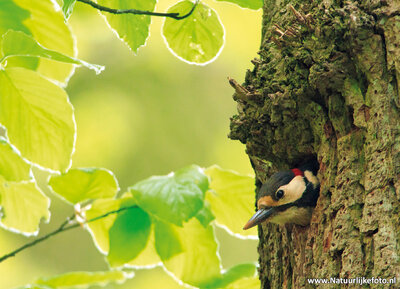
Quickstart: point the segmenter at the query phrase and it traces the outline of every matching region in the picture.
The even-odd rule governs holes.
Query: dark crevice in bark
[[[334,251],[333,255],[332,253],[332,259],[334,260],[332,260],[335,264],[339,265],[338,272],[340,272],[342,268],[342,257],[344,250],[345,249],[339,249],[341,250]],[[335,276],[338,277],[340,276]]]
[[[297,168],[306,163],[318,163],[318,158],[316,154],[310,154],[308,155],[307,154],[300,156],[300,157],[298,161],[294,161],[293,163],[289,163],[289,167],[293,168]]]
[[[377,233],[378,233],[379,229],[377,227],[376,229],[364,232],[364,235],[367,237],[371,237]]]
[[[384,33],[383,29],[381,28],[376,28],[376,34],[380,35],[381,39],[382,46],[382,50],[384,55],[385,62],[384,63],[384,67],[387,67],[388,59],[386,44]]]

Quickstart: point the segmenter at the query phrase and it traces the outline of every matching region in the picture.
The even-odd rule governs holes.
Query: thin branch
[[[79,227],[81,224],[85,224],[99,220],[113,214],[119,213],[126,210],[137,207],[137,205],[133,205],[135,206],[130,206],[121,208],[117,210],[111,211],[104,214],[85,221],[82,223],[78,222],[70,223],[75,220],[76,215],[75,214],[68,218],[55,230],[31,242],[26,244],[15,250],[1,257],[0,258],[0,263],[9,258],[14,256],[18,253],[39,243],[53,236],[65,231]]]
[[[147,11],[143,10],[131,9],[115,9],[103,6],[96,3],[90,0],[78,0],[76,1],[81,2],[89,5],[98,10],[114,14],[126,14],[143,15],[156,16],[172,18],[176,20],[180,20],[189,17],[194,11],[200,0],[196,0],[192,8],[187,14],[181,15],[178,13],[166,13]]]

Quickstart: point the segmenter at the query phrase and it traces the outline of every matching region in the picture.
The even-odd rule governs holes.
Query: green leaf
[[[175,231],[172,224],[161,221],[155,221],[155,245],[157,252],[161,259],[161,260],[165,261],[178,254],[182,252],[182,248],[180,242],[179,237]]]
[[[90,232],[91,233],[97,247],[103,254],[107,254],[109,250],[109,230],[112,226],[118,214],[111,214],[106,217],[97,220],[92,222],[87,223],[87,227]],[[103,215],[109,212],[118,210],[120,207],[123,199],[99,199],[94,201],[91,205],[90,209],[85,212],[87,221],[93,219]]]
[[[209,183],[208,178],[205,174],[203,170],[203,169],[196,165],[190,165],[190,166],[180,169],[179,170],[175,172],[175,178],[180,182],[178,183],[187,184],[191,184],[193,183],[200,188],[203,193],[207,191],[209,187]]]
[[[220,278],[217,278],[211,282],[203,286],[201,289],[212,288],[224,288],[228,286],[228,285],[237,281],[240,279],[245,278],[253,277],[256,275],[257,269],[256,265],[253,263],[248,263],[244,264],[240,264],[230,268],[230,269],[224,272]],[[244,288],[248,289],[246,288],[248,287],[242,287],[239,289]]]
[[[49,185],[55,193],[61,196],[68,201],[75,204],[89,200],[104,198],[110,198],[115,197],[119,189],[117,181],[113,173],[108,170],[101,168],[79,168],[70,170],[66,173],[52,176],[49,181]]]
[[[3,57],[1,62],[5,60],[10,57],[21,56],[41,57],[61,62],[79,65],[82,65],[90,69],[95,70],[97,74],[101,72],[105,67],[98,65],[94,65],[81,60],[70,57],[52,50],[47,49],[37,43],[35,39],[28,35],[23,32],[10,30],[3,35],[2,46],[2,53]]]
[[[110,249],[107,257],[108,261],[112,267],[115,267],[123,265],[136,258],[145,248],[149,238],[151,227],[151,221],[149,215],[139,207],[135,207],[119,213],[109,231],[109,235]],[[124,206],[132,205],[130,201],[125,202]]]
[[[244,225],[251,217],[254,213],[255,193],[255,181],[253,177],[241,175],[231,171],[221,169],[217,166],[213,166],[205,170],[205,172],[211,179],[211,183],[210,185],[211,191],[206,193],[206,199],[211,205],[212,211],[216,218],[216,222],[229,232],[243,236],[257,236],[257,229],[253,228],[248,230],[241,230]]]
[[[6,182],[0,180],[0,196],[3,215],[1,219],[1,225],[9,230],[27,235],[37,235],[39,224],[41,219],[49,220],[50,216],[49,208],[50,200],[39,189],[34,181],[15,183],[17,182]]]
[[[263,0],[215,0],[217,1],[224,2],[228,2],[236,4],[243,8],[247,8],[257,10],[263,7]]]
[[[217,252],[218,246],[214,235],[214,231],[212,226],[204,228],[195,217],[181,227],[171,225],[180,241],[183,252],[163,262],[165,267],[177,278],[186,283],[196,287],[200,287],[221,276],[220,268],[220,261]]]
[[[140,268],[152,268],[156,265],[160,265],[161,261],[155,247],[155,234],[154,225],[152,225],[150,234],[149,239],[144,250],[134,259],[125,264],[129,266],[129,267]]]
[[[137,53],[139,47],[145,44],[149,34],[149,28],[151,21],[150,16],[142,15],[132,15],[127,14],[123,15],[115,15],[108,13],[103,13],[108,23],[116,32],[121,40],[128,45],[133,52]],[[156,0],[98,0],[97,3],[101,5],[118,9],[133,9],[151,11],[155,9]]]
[[[27,180],[31,179],[31,174],[30,165],[24,161],[18,152],[8,143],[6,139],[0,136],[0,175],[4,177],[8,181],[18,181]]]
[[[77,52],[72,34],[68,25],[64,22],[64,18],[61,11],[56,11],[54,3],[50,0],[33,0],[29,1],[23,0],[15,0],[11,1],[1,1],[4,2],[13,2],[23,9],[30,13],[26,19],[19,18],[22,24],[18,25],[8,25],[8,22],[5,23],[0,20],[0,25],[5,24],[0,30],[6,31],[10,29],[21,31],[33,36],[34,39],[43,46],[47,48],[72,57],[76,57]],[[14,57],[6,62],[8,67],[23,67],[34,70],[45,76],[61,83],[66,84],[74,70],[74,65],[54,61],[42,58],[38,62],[38,58],[26,57]],[[9,7],[1,7],[0,15],[4,12],[13,16],[13,10],[7,10]],[[21,25],[26,28],[21,29]]]
[[[63,89],[44,78],[39,74],[33,71],[22,68],[11,68],[4,70],[0,70],[0,123],[6,127],[8,136],[11,143],[16,146],[21,153],[23,157],[45,168],[60,171],[65,171],[70,165],[73,150],[75,141],[75,125],[72,105],[69,101],[67,95]]]
[[[87,224],[87,228],[91,234],[98,249],[104,254],[108,254],[110,240],[109,231],[113,224],[118,214],[111,214],[106,217],[97,220]],[[153,267],[161,262],[155,248],[154,226],[152,224],[149,239],[145,248],[135,259],[125,264],[131,267],[137,267],[141,268],[146,267]],[[93,202],[90,209],[86,211],[86,218],[89,220],[103,215],[109,212],[117,210],[128,200],[132,200],[132,196],[128,198],[124,196],[122,199],[99,199]],[[127,192],[126,195],[130,195]]]
[[[213,221],[215,218],[211,210],[211,206],[210,206],[209,202],[205,201],[204,204],[203,208],[197,213],[196,217],[204,227],[207,227],[211,221]]]
[[[129,275],[123,272],[119,271],[106,271],[102,272],[72,272],[48,278],[41,278],[34,282],[39,285],[43,285],[58,289],[87,288],[94,285],[104,286],[112,282],[122,283],[127,279],[133,277],[133,275]]]
[[[28,22],[31,15],[30,12],[18,6],[12,1],[0,1],[0,36],[10,29],[15,30],[22,31],[28,34],[31,34],[30,30],[25,26],[27,20]],[[22,66],[33,70],[37,69],[39,62],[37,58],[25,57],[16,58],[8,64],[15,66]],[[0,50],[0,60],[2,57],[1,48]]]
[[[0,1],[0,35],[4,34],[7,30],[11,29],[15,30],[24,31],[25,33],[29,33],[29,29],[23,24],[30,16],[30,13],[26,10],[16,5],[14,1]]]
[[[188,17],[182,20],[176,20],[166,17],[163,28],[163,35],[168,46],[172,53],[182,60],[192,64],[197,64],[204,65],[214,61],[222,49],[224,42],[224,29],[215,11],[210,8],[203,3],[199,3],[192,14]],[[188,13],[194,5],[191,1],[185,0],[176,4],[169,9],[167,13],[178,13],[181,15]]]
[[[201,169],[195,165],[179,170],[166,176],[155,176],[137,183],[129,189],[137,203],[143,209],[162,220],[170,222],[180,226],[185,222],[196,215],[203,206],[204,194],[208,186],[208,180]]]
[[[76,2],[76,0],[63,0],[63,4],[62,9],[65,19],[68,19],[72,13],[73,11],[74,6]]]

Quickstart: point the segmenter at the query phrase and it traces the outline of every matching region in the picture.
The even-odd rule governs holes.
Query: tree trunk
[[[265,0],[260,58],[253,60],[254,70],[247,72],[244,87],[231,80],[236,90],[234,98],[238,103],[238,115],[232,116],[230,138],[239,140],[244,143],[256,174],[258,187],[273,171],[295,167],[310,158],[316,158],[321,166],[318,175],[321,184],[320,196],[309,227],[286,225],[264,224],[259,227],[260,276],[262,288],[315,288],[319,286],[309,284],[307,278],[354,278],[358,277],[397,278],[397,283],[389,288],[400,288],[400,60],[400,0],[313,0]],[[331,284],[328,288],[347,288],[347,285]],[[382,284],[374,284],[369,288],[384,288]]]

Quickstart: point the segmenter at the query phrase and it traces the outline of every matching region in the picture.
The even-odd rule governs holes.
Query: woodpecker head
[[[262,186],[257,195],[257,206],[258,210],[243,228],[245,230],[264,222],[270,222],[279,224],[292,223],[304,226],[309,225],[311,218],[312,210],[315,206],[319,195],[319,182],[316,175],[319,166],[314,163],[290,170],[278,172],[272,175]]]

